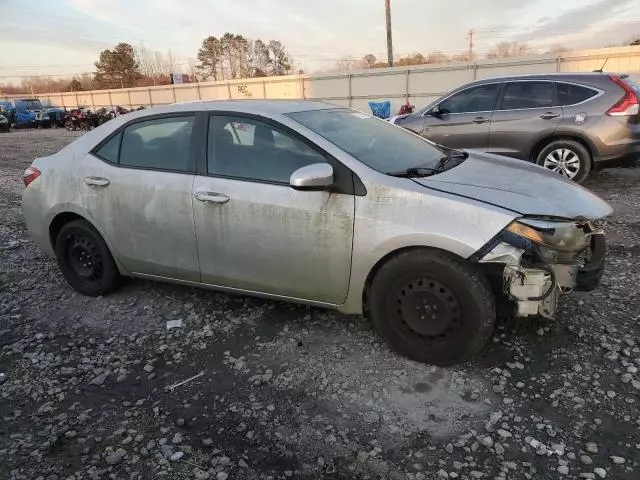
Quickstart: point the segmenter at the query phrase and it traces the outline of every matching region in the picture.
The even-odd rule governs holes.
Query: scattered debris
[[[176,328],[180,328],[184,325],[182,319],[178,319],[176,320],[170,320],[166,322],[166,329],[169,330]]]
[[[165,387],[167,390],[172,391],[181,386],[198,378],[204,375],[204,371],[201,372],[187,379],[172,385]]]

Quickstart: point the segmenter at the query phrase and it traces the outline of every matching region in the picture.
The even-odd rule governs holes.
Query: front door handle
[[[541,119],[551,119],[559,117],[560,115],[556,113],[552,112],[544,112],[546,113],[542,113],[540,116]]]
[[[477,117],[473,119],[472,122],[476,124],[480,124],[489,122],[489,119],[485,117]]]
[[[88,186],[104,187],[108,186],[110,183],[109,179],[101,177],[93,177],[89,176],[91,177],[85,177],[84,180],[85,184],[90,185]]]
[[[214,192],[202,191],[196,191],[193,195],[197,200],[206,203],[223,204],[227,203],[230,199],[229,197],[223,194],[218,193]]]

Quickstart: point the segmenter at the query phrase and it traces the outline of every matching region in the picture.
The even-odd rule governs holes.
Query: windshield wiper
[[[444,172],[448,163],[453,160],[458,160],[463,161],[469,157],[468,153],[463,151],[451,149],[443,147],[443,151],[446,148],[447,154],[439,160],[438,164],[434,167],[411,167],[401,171],[386,172],[387,175],[399,177],[413,178],[424,177]]]
[[[457,150],[451,149],[447,149],[446,156],[442,157],[439,162],[435,169],[439,172],[445,171],[447,165],[450,161],[455,160],[460,160],[461,162],[467,159],[469,156],[468,152]]]
[[[386,172],[386,174],[391,176],[398,177],[414,178],[430,176],[442,171],[435,168],[421,167],[412,167],[405,170],[399,171]]]

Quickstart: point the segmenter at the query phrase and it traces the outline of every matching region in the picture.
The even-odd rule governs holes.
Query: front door
[[[493,111],[499,93],[500,83],[474,86],[454,94],[440,102],[435,109],[425,112],[423,128],[420,134],[436,143],[452,148],[486,149],[489,145],[489,134]]]
[[[562,118],[563,112],[557,97],[556,83],[552,81],[519,80],[506,83],[499,106],[492,116],[489,152],[493,153],[528,160],[531,155],[532,148],[539,139],[551,136],[557,128]]]
[[[108,239],[117,257],[126,269],[132,272],[177,279],[199,281],[199,268],[192,212],[192,190],[195,168],[194,157],[190,151],[191,137],[194,116],[189,115],[141,121],[131,124],[81,161],[78,176],[83,206]]]
[[[326,156],[282,126],[252,117],[212,115],[210,119],[206,175],[196,176],[193,187],[195,221],[202,282],[239,289],[337,304],[343,303],[347,296],[351,265],[351,255],[355,204],[353,195],[326,191],[298,191],[289,186],[290,174],[302,166],[328,161]]]

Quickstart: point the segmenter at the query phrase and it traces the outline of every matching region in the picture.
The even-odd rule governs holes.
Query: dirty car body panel
[[[371,278],[384,262],[403,250],[427,248],[448,253],[481,269],[498,266],[502,296],[515,304],[518,315],[553,315],[558,296],[575,288],[589,289],[597,285],[604,261],[600,241],[604,236],[598,221],[611,213],[610,207],[590,192],[537,166],[472,151],[440,168],[436,165],[450,154],[410,131],[355,111],[317,102],[237,101],[184,103],[129,113],[92,130],[54,156],[35,160],[32,166],[41,174],[25,188],[23,205],[27,225],[34,240],[47,252],[54,253],[52,229],[63,215],[70,213],[89,222],[105,239],[121,274],[251,294],[332,308],[348,313],[361,313]],[[297,188],[288,177],[305,165],[328,163],[334,172],[333,183],[323,188]],[[405,159],[411,168],[425,168],[425,175],[389,171],[389,160]],[[186,131],[178,119],[186,115],[193,119]],[[157,166],[160,156],[168,163]]]

